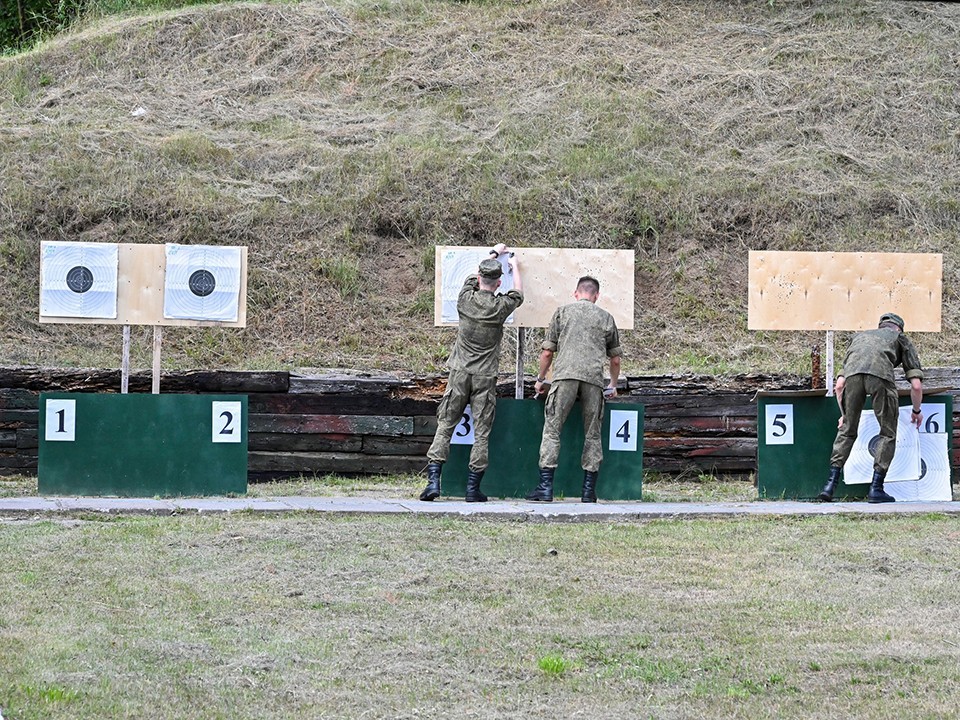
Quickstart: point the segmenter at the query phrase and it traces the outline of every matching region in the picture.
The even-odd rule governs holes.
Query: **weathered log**
[[[249,412],[257,414],[291,414],[374,415],[402,416],[413,415],[426,415],[435,413],[438,403],[432,400],[419,400],[411,398],[397,398],[387,394],[302,394],[264,393],[249,396],[248,403]]]
[[[37,427],[24,427],[16,429],[16,447],[19,449],[31,449],[36,450],[39,445],[38,435],[39,431]]]
[[[423,435],[432,436],[436,433],[437,427],[437,419],[435,415],[429,416],[416,416],[413,418],[414,422],[414,427],[413,434],[417,436]]]
[[[0,388],[0,409],[29,409],[36,410],[39,405],[39,393],[21,388]]]
[[[253,432],[248,434],[248,449],[260,451],[276,451],[295,452],[299,451],[316,452],[360,452],[363,444],[363,437],[347,434],[279,433],[263,433]]]
[[[37,410],[5,410],[0,410],[0,429],[14,429],[24,427],[31,427],[35,428],[38,426],[39,418]]]
[[[705,458],[653,458],[648,462],[645,457],[643,470],[648,471],[668,473],[683,473],[688,472],[692,469],[710,473],[721,473],[744,474],[753,472],[757,469],[755,459],[747,458],[724,458],[709,457]]]
[[[644,419],[644,433],[648,436],[662,435],[671,436],[687,435],[692,436],[710,436],[714,435],[729,436],[756,436],[756,418],[733,415],[697,417],[653,416],[647,414]]]
[[[272,433],[296,433],[393,436],[398,435],[413,435],[413,418],[401,417],[331,415],[268,415],[250,414],[248,425],[249,432]]]
[[[755,458],[757,449],[757,440],[753,438],[712,438],[706,437],[688,438],[671,437],[667,438],[649,437],[645,436],[643,448],[644,458],[676,456],[691,458],[706,456],[746,457]]]
[[[385,394],[402,386],[405,382],[397,377],[389,375],[377,376],[366,374],[332,373],[318,376],[291,374],[289,382],[289,393],[294,394],[343,394],[354,395],[366,393]]]
[[[0,368],[0,388],[17,388],[38,391],[91,392],[120,392],[120,371],[97,369]],[[289,374],[285,372],[196,371],[161,374],[161,388],[163,392],[227,393],[286,392],[289,385]],[[151,374],[144,372],[131,373],[129,385],[131,392],[149,392],[151,387]]]
[[[252,473],[274,472],[316,474],[329,473],[384,474],[418,472],[427,464],[423,456],[374,456],[357,453],[284,453],[250,452],[248,458],[248,470]]]
[[[362,440],[362,453],[369,455],[396,455],[419,456],[425,457],[432,441],[431,437],[405,437],[401,438],[389,437],[365,436]]]
[[[19,472],[36,472],[38,465],[38,457],[36,453],[24,453],[19,451],[12,453],[4,449],[0,454],[0,473],[4,470],[13,471],[17,472],[7,472],[3,474],[19,474]]]

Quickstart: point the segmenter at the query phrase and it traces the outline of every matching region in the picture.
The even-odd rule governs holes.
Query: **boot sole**
[[[420,501],[432,501],[439,497],[439,493],[430,493],[425,495],[422,494],[419,498]]]

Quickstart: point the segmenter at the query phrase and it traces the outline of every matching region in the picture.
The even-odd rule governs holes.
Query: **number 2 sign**
[[[241,423],[242,417],[242,403],[230,401],[213,401],[212,406],[212,443],[242,443]]]

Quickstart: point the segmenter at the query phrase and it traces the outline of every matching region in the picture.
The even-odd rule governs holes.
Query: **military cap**
[[[898,315],[894,313],[886,313],[881,316],[878,324],[882,324],[886,322],[890,322],[896,324],[902,332],[904,329],[904,322],[903,318]]]
[[[492,259],[484,259],[479,266],[479,273],[484,279],[495,280],[500,278],[502,274],[502,267],[499,261]]]

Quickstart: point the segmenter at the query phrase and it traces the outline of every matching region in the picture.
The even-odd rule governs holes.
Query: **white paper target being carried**
[[[117,317],[118,248],[117,244],[45,241],[41,243],[40,317],[51,317],[112,319]]]
[[[849,485],[870,483],[872,479],[875,452],[879,441],[879,424],[873,411],[865,409],[861,415],[857,439],[843,470],[844,483]],[[898,418],[898,424],[894,455],[885,480],[892,482],[917,479],[921,473],[919,432],[909,421],[909,408],[905,415],[902,408]]]
[[[242,274],[241,257],[241,248],[208,246],[167,244],[164,295],[164,318],[230,322],[237,321],[239,313],[239,299]]]

